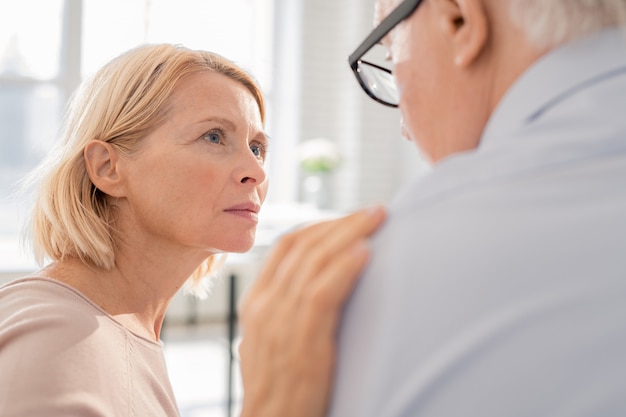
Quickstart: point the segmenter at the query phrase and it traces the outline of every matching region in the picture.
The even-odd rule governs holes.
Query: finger
[[[340,308],[357,279],[358,275],[367,262],[369,251],[365,241],[361,240],[347,250],[343,251],[317,278],[315,287],[311,288],[306,297],[287,315],[276,315],[277,310],[271,311],[276,319],[268,320],[269,316],[255,317],[254,321],[263,320],[265,325],[261,332],[259,328],[254,332],[256,336],[263,339],[265,343],[256,343],[252,338],[244,339],[239,349],[244,349],[244,343],[249,342],[242,355],[246,355],[248,361],[253,360],[255,364],[246,363],[246,377],[251,374],[282,375],[281,379],[273,381],[273,389],[280,391],[285,390],[293,393],[301,389],[310,393],[311,385],[331,387],[328,383],[332,373],[335,347],[334,343]],[[257,387],[256,395],[268,396],[267,380],[266,385]],[[318,394],[324,399],[325,391]]]
[[[371,211],[361,211],[347,217],[324,224],[317,232],[321,231],[321,234],[317,233],[307,239],[303,239],[295,243],[292,251],[287,254],[277,269],[276,279],[285,280],[280,284],[296,292],[304,291],[309,282],[317,279],[316,276],[326,267],[329,262],[334,262],[340,254],[344,252],[358,241],[370,236],[381,224],[385,216],[384,210],[378,208]]]
[[[365,264],[368,257],[367,245],[361,240],[351,248],[345,251],[318,276],[317,285],[297,307],[287,312],[275,306],[284,303],[268,302],[259,314],[253,316],[250,322],[241,323],[245,327],[252,324],[252,331],[246,334],[239,348],[242,361],[242,373],[247,383],[247,395],[268,398],[272,392],[293,392],[302,389],[309,390],[309,384],[323,386],[331,376],[333,365],[334,335],[341,305],[356,281],[356,277]],[[266,375],[265,383],[257,384],[260,375]],[[282,375],[277,379],[272,377],[276,375]]]
[[[287,349],[298,340],[311,341],[318,339],[314,333],[318,329],[323,329],[327,333],[332,330],[336,320],[329,320],[338,315],[337,311],[353,287],[359,273],[368,259],[369,252],[366,240],[361,240],[335,257],[313,281],[313,285],[299,297],[284,297],[277,293],[277,286],[269,289],[250,301],[249,307],[253,311],[246,311],[241,317],[242,330],[245,336],[239,348],[242,352],[248,345],[255,346],[254,356],[269,357],[294,349]],[[296,347],[296,351],[304,350],[312,348],[305,346]],[[260,336],[266,341],[261,344],[256,343]],[[259,329],[264,329],[261,335]]]
[[[371,235],[383,221],[385,216],[385,210],[383,206],[376,206],[369,208],[360,210],[346,216],[336,219],[319,223],[310,227],[309,231],[303,230],[304,234],[295,243],[303,243],[303,245],[310,247],[315,247],[319,243],[323,241],[331,250],[335,249],[337,250],[342,249],[356,239]]]
[[[294,274],[301,270],[302,262],[306,261],[314,251],[318,254],[316,259],[308,262],[318,266],[323,260],[317,258],[326,256],[350,244],[350,241],[360,236],[368,236],[378,227],[385,217],[385,210],[381,205],[376,207],[361,210],[340,219],[318,223],[289,234],[281,238],[270,254],[261,271],[245,298],[256,297],[258,293],[263,291],[276,280],[281,280],[283,285],[287,285]],[[318,253],[316,248],[321,241],[325,241],[325,249]],[[243,310],[244,302],[239,306]],[[333,236],[330,240],[326,241],[329,236]]]
[[[298,335],[305,336],[310,333],[308,329],[317,332],[322,330],[321,322],[328,317],[337,317],[339,309],[356,283],[359,274],[369,258],[369,249],[365,240],[361,240],[335,257],[334,261],[318,274],[313,282],[300,297],[287,296],[279,297],[274,288],[268,290],[260,294],[258,298],[252,301],[256,307],[255,312],[244,319],[243,328],[248,324],[255,329],[264,328],[262,336],[266,341],[271,339],[271,343],[266,343],[265,347],[292,344],[294,340],[299,339]],[[307,340],[311,341],[316,339],[310,335]],[[252,333],[248,339],[252,341]],[[278,322],[278,326],[271,327]]]
[[[303,296],[298,306],[297,315],[297,326],[290,330],[292,348],[296,353],[310,357],[322,355],[334,346],[335,334],[341,311],[343,305],[358,279],[360,272],[366,264],[369,256],[368,246],[363,242],[359,242],[342,256],[339,261],[334,263],[323,271],[315,282]]]
[[[315,294],[321,305],[328,311],[339,308],[343,305],[346,299],[352,292],[362,271],[367,264],[370,257],[370,248],[367,240],[360,240],[353,245],[343,256],[327,266],[317,280],[312,284],[311,292]]]

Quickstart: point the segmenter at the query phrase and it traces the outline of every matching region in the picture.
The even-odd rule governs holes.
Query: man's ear
[[[454,63],[459,67],[464,68],[474,63],[484,50],[487,44],[487,40],[489,28],[486,10],[482,0],[444,0],[441,16],[443,28],[450,37]]]
[[[120,160],[118,151],[112,144],[97,140],[93,140],[85,146],[84,153],[84,158],[87,172],[93,184],[101,191],[113,197],[122,197],[124,189],[123,176],[120,175],[119,164]]]

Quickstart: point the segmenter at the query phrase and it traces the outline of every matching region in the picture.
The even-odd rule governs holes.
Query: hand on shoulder
[[[386,214],[382,206],[362,210],[342,218],[318,223],[286,235],[276,245],[260,275],[241,305],[241,323],[244,336],[240,349],[244,396],[242,416],[300,416],[313,417],[322,416],[326,410],[332,381],[336,346],[335,336],[340,317],[341,309],[355,285],[360,272],[366,264],[369,256],[367,240],[383,222]]]

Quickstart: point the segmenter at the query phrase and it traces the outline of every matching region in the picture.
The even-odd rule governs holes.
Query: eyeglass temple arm
[[[348,58],[349,63],[352,68],[357,64],[355,63],[376,44],[401,21],[410,16],[410,15],[418,6],[422,0],[405,0],[384,19],[367,37]]]

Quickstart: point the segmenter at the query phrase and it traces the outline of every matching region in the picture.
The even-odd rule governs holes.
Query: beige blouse
[[[20,416],[111,416],[179,416],[178,410],[167,372],[161,343],[134,334],[72,287],[51,279],[30,277],[17,280],[0,287],[0,388],[0,415],[5,417]]]

